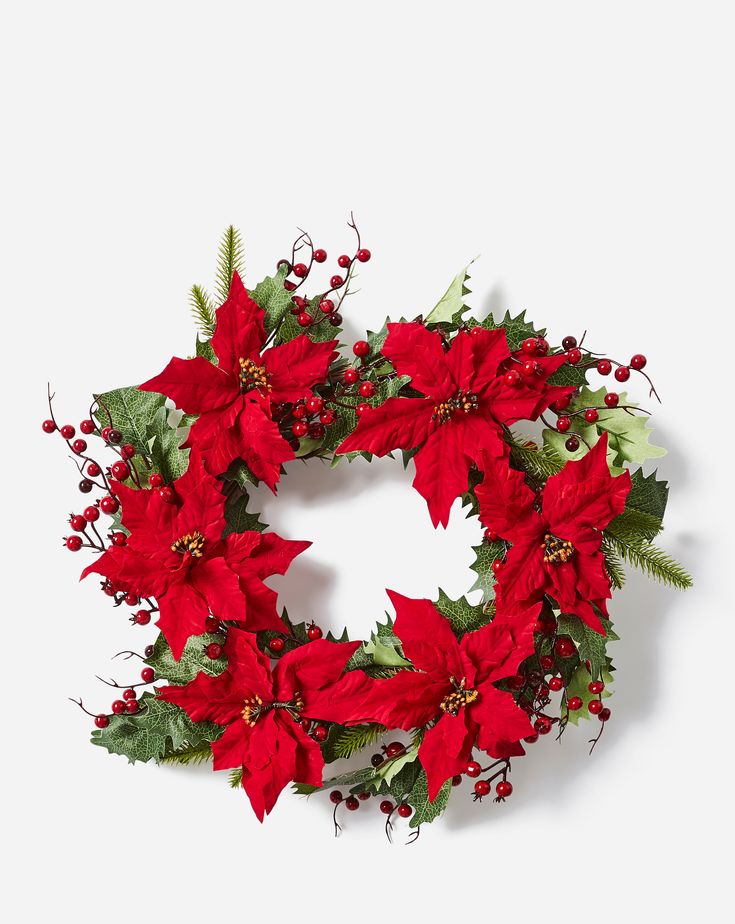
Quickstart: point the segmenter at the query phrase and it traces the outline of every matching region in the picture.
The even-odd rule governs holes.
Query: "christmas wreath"
[[[120,691],[108,710],[93,715],[92,743],[134,761],[211,762],[245,792],[261,821],[289,783],[301,794],[329,791],[337,832],[342,805],[349,812],[376,795],[389,837],[398,816],[415,829],[439,816],[466,776],[474,800],[509,798],[511,762],[541,736],[593,719],[592,748],[606,727],[613,667],[606,646],[616,638],[606,606],[613,589],[623,586],[625,563],[682,589],[692,582],[683,568],[652,543],[661,528],[669,487],[640,464],[665,452],[649,442],[648,414],[623,392],[588,385],[591,374],[623,384],[635,374],[658,399],[641,353],[624,364],[596,353],[571,335],[556,349],[525,316],[467,318],[468,268],[460,271],[434,309],[410,321],[398,319],[353,344],[349,358],[339,344],[341,316],[356,270],[371,258],[353,221],[356,247],[316,296],[304,294],[328,256],[302,232],[275,272],[248,290],[242,280],[240,235],[229,227],[220,246],[216,298],[194,285],[190,301],[201,331],[193,358],[173,358],[160,374],[139,385],[97,395],[80,428],[57,424],[49,391],[50,415],[42,427],[66,441],[81,477],[80,492],[98,497],[70,517],[66,549],[95,553],[83,576],[97,576],[113,606],[128,605],[136,628],[155,622],[158,635],[143,651],[119,653],[144,662],[136,682],[103,681]],[[411,599],[389,589],[391,612],[367,640],[352,640],[291,619],[265,582],[311,545],[275,534],[248,507],[250,486],[263,481],[273,492],[294,461],[382,457],[397,451],[416,468],[413,485],[426,501],[432,525],[446,526],[457,497],[486,529],[476,554],[470,598]],[[329,775],[324,764],[352,757],[352,769]],[[87,439],[116,456],[109,464],[92,456]],[[534,440],[519,425],[540,420]]]

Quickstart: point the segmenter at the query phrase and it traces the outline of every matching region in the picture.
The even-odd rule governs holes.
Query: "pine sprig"
[[[216,275],[216,292],[221,304],[227,299],[234,271],[243,276],[244,262],[240,232],[231,224],[224,233],[218,249],[218,263]]]
[[[193,765],[197,765],[208,762],[212,759],[212,750],[208,743],[200,746],[183,748],[184,749],[167,754],[160,758],[159,762],[166,764]]]
[[[228,778],[230,787],[236,789],[242,786],[243,768],[239,766],[231,771]]]
[[[340,729],[338,733],[331,742],[331,749],[335,758],[347,758],[378,740],[387,730],[384,726],[377,724],[364,724]]]
[[[213,335],[215,327],[215,311],[208,293],[200,285],[193,285],[189,295],[189,304],[197,325],[205,337],[209,338]]]
[[[543,483],[550,477],[560,472],[564,464],[554,451],[546,446],[539,447],[527,446],[512,434],[508,440],[510,448],[510,457],[512,464],[524,471],[536,482]]]
[[[625,573],[621,559],[617,551],[612,547],[612,543],[603,546],[606,568],[612,584],[617,589],[621,589],[625,583]]]
[[[663,525],[659,518],[651,514],[635,509],[630,508],[625,510],[612,521],[607,528],[607,532],[624,540],[645,540],[650,541],[661,532]]]
[[[692,586],[693,582],[691,577],[683,567],[666,552],[653,545],[648,541],[639,537],[624,538],[608,531],[606,545],[611,544],[622,559],[657,581],[683,590]]]

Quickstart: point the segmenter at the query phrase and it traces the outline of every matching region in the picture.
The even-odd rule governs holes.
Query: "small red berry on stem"
[[[390,800],[382,800],[379,807],[381,812],[386,815],[390,815],[394,810],[395,806]]]
[[[74,515],[70,518],[69,522],[72,529],[77,532],[83,532],[86,528],[87,522],[83,516],[79,515]]]
[[[330,287],[333,289],[337,289],[344,285],[344,280],[342,276],[335,274],[330,279]]]
[[[604,681],[597,680],[596,681],[592,681],[588,684],[588,688],[589,692],[595,695],[598,695],[602,693],[605,687]]]
[[[344,269],[349,268],[352,262],[351,258],[347,255],[344,254],[339,256],[337,261],[339,266]]]
[[[499,798],[502,799],[509,797],[513,791],[513,786],[508,780],[502,780],[497,783],[496,788],[496,793]]]
[[[358,261],[363,263],[368,262],[371,258],[371,251],[365,248],[361,248],[357,253],[357,257]]]
[[[302,263],[298,263],[293,266],[292,270],[293,274],[299,278],[305,278],[308,273],[308,269],[306,265]]]
[[[360,340],[355,342],[353,346],[353,352],[356,356],[361,357],[367,356],[370,351],[370,347],[368,342],[364,340]]]
[[[331,313],[334,309],[334,302],[330,299],[324,298],[319,303],[319,309],[325,314]]]
[[[275,637],[268,642],[268,647],[271,652],[275,654],[279,654],[283,651],[285,646],[285,640],[279,637]]]
[[[134,615],[133,620],[137,625],[145,625],[149,623],[151,618],[150,612],[146,610],[140,610]]]
[[[205,652],[206,656],[212,660],[217,660],[221,655],[223,650],[223,646],[218,643],[209,643],[205,648]]]
[[[478,762],[473,760],[468,763],[465,769],[465,774],[469,777],[473,778],[478,777],[482,770],[481,766]]]
[[[484,780],[477,780],[474,785],[474,791],[478,798],[482,799],[481,798],[490,794],[491,789],[491,785],[488,781],[483,779]]]
[[[606,359],[602,359],[597,362],[596,367],[599,374],[605,376],[609,375],[612,369],[612,365],[610,361]]]
[[[548,683],[549,689],[554,692],[558,692],[565,686],[561,677],[551,677]]]
[[[71,425],[65,425],[61,427],[60,432],[63,438],[68,441],[73,439],[76,433],[75,428]]]
[[[154,670],[150,667],[145,667],[141,672],[141,676],[142,680],[146,683],[152,682],[155,676]]]
[[[557,419],[556,426],[558,431],[562,433],[567,432],[571,425],[571,419],[566,416],[561,416]]]
[[[164,482],[163,476],[157,472],[152,472],[149,477],[149,483],[152,488],[157,488],[162,486]]]
[[[164,502],[168,503],[172,503],[176,500],[176,496],[174,490],[169,485],[165,485],[159,489],[159,496]]]
[[[410,817],[413,813],[413,808],[406,802],[402,802],[398,807],[397,812],[400,817],[405,819]]]
[[[642,354],[635,354],[630,361],[630,366],[634,369],[638,371],[642,370],[646,366],[647,362],[647,358]]]
[[[313,322],[312,316],[306,312],[300,312],[297,317],[297,321],[298,325],[305,328],[310,326]]]
[[[557,655],[562,658],[568,658],[572,656],[576,653],[576,647],[571,639],[564,637],[557,639],[554,645],[554,650]]]
[[[627,381],[630,377],[630,371],[629,367],[625,366],[619,366],[615,371],[614,376],[617,381],[622,382]]]
[[[65,539],[65,544],[67,549],[73,552],[76,552],[80,550],[82,546],[82,539],[77,535],[71,535]]]
[[[360,377],[359,373],[356,369],[352,368],[348,368],[344,373],[343,378],[344,382],[349,385],[352,385],[358,382]]]
[[[596,715],[600,714],[603,708],[602,702],[596,699],[592,700],[588,703],[588,710],[591,714]]]
[[[342,803],[343,799],[342,793],[338,790],[332,790],[329,797],[331,802],[336,805]]]
[[[607,707],[603,707],[598,714],[598,719],[602,722],[608,721],[611,715],[611,710]]]
[[[105,513],[109,515],[116,513],[120,506],[117,498],[111,495],[107,495],[102,497],[99,503],[100,509]]]
[[[612,408],[618,407],[619,401],[619,395],[614,392],[610,392],[605,395],[604,401],[607,407]]]
[[[362,402],[356,406],[355,410],[357,415],[360,416],[371,407],[368,403]]]
[[[319,248],[313,251],[313,257],[314,261],[321,264],[325,262],[327,258],[327,253],[323,248]]]
[[[131,700],[136,698],[137,694],[133,688],[128,688],[124,690],[122,695],[125,700]]]
[[[306,435],[308,431],[308,426],[305,422],[301,420],[297,420],[292,426],[292,432],[296,438],[300,438]]]
[[[218,631],[220,626],[219,621],[216,617],[210,615],[205,618],[205,631],[209,633],[214,633]]]
[[[95,717],[95,724],[97,728],[102,729],[106,728],[109,724],[109,717],[104,714],[100,714]]]
[[[595,423],[598,419],[599,415],[597,410],[594,408],[588,408],[584,413],[584,418],[586,422],[591,423]]]
[[[350,795],[345,801],[345,805],[348,810],[353,811],[357,810],[359,807],[359,801],[354,795]]]
[[[83,513],[84,519],[88,522],[94,522],[98,520],[100,515],[99,510],[96,506],[90,506],[85,509]]]
[[[324,635],[320,627],[313,623],[307,628],[307,636],[311,641],[320,639]]]
[[[576,452],[579,448],[580,444],[578,438],[574,436],[570,436],[565,442],[565,447],[567,451],[571,453]]]
[[[582,354],[580,350],[576,347],[571,349],[567,353],[567,362],[572,365],[576,365],[580,362],[582,358]]]
[[[369,398],[374,397],[376,390],[374,383],[367,381],[363,381],[359,387],[359,393],[362,397]]]
[[[48,434],[55,432],[56,428],[56,425],[53,420],[49,419],[43,421],[42,426],[43,431]]]
[[[127,463],[121,460],[114,463],[111,467],[112,476],[119,481],[125,481],[130,475],[130,469]]]
[[[83,454],[87,449],[87,442],[83,439],[79,438],[74,440],[71,447],[73,452],[78,455]]]
[[[93,478],[98,477],[101,473],[101,469],[99,465],[95,462],[89,462],[86,470],[88,475]]]
[[[124,700],[119,699],[112,702],[111,707],[112,712],[117,715],[122,714],[125,710],[126,704]]]
[[[579,710],[583,706],[583,702],[581,698],[577,696],[572,696],[568,701],[567,706],[570,711],[575,711]]]
[[[327,739],[328,735],[328,728],[324,725],[317,725],[313,730],[312,734],[314,738],[317,742],[323,742]]]
[[[510,387],[515,387],[519,385],[520,381],[520,375],[517,370],[513,369],[505,373],[504,378],[504,383]]]
[[[564,337],[562,341],[562,346],[565,351],[569,351],[577,346],[577,341],[576,337],[570,335]]]

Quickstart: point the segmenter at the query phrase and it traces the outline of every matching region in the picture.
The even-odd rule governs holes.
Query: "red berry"
[[[577,696],[572,696],[568,701],[567,705],[570,711],[577,711],[582,707],[583,703],[582,699]]]
[[[547,355],[549,351],[550,347],[548,341],[542,337],[538,337],[537,340],[536,351],[538,355]]]
[[[320,423],[311,423],[308,428],[308,436],[312,439],[319,440],[323,438],[325,434],[325,430],[324,426]]]
[[[91,477],[98,477],[101,473],[101,468],[97,463],[93,462],[89,462],[87,466],[87,474]]]
[[[374,753],[371,758],[371,765],[376,768],[380,766],[384,761],[383,755],[379,753]]]
[[[339,256],[337,261],[339,266],[344,269],[349,268],[352,262],[351,258],[347,255],[344,254]]]
[[[563,338],[562,342],[562,346],[565,351],[568,351],[572,349],[577,346],[577,341],[576,337],[570,335]]]
[[[555,692],[557,692],[563,689],[564,685],[563,681],[561,677],[551,677],[548,683],[549,689]]]
[[[124,600],[127,605],[131,606],[137,606],[140,602],[138,595],[132,592],[129,592],[125,594]]]
[[[599,374],[605,376],[609,375],[612,370],[612,365],[610,361],[606,359],[602,359],[597,362],[596,367]]]
[[[105,442],[109,442],[109,438],[112,431],[112,426],[104,426],[101,431],[101,436]]]
[[[647,358],[642,354],[635,354],[630,361],[630,366],[634,369],[640,371],[646,366],[647,362]]]
[[[292,426],[292,432],[296,438],[300,438],[306,435],[308,431],[308,425],[304,422],[298,419]]]
[[[539,364],[534,360],[526,360],[521,366],[521,375],[528,377],[532,376],[539,370]]]
[[[357,257],[358,261],[364,263],[369,261],[371,257],[371,251],[365,248],[361,248],[357,253]]]
[[[334,302],[330,299],[324,298],[319,303],[319,308],[323,313],[327,314],[331,313],[334,309]]]
[[[392,758],[402,753],[406,749],[403,743],[395,741],[388,744],[385,748],[386,758]]]
[[[175,501],[176,497],[174,490],[168,485],[165,485],[159,489],[159,498],[166,503],[172,503]]]
[[[354,795],[350,795],[345,801],[345,805],[348,810],[353,811],[357,810],[359,807],[359,801]]]
[[[323,425],[328,426],[334,423],[336,419],[336,413],[330,408],[326,408],[319,416],[319,420]]]
[[[515,674],[508,677],[506,682],[508,686],[511,690],[520,691],[525,685],[525,677],[520,674]]]
[[[520,381],[520,375],[517,370],[513,369],[505,373],[504,378],[504,383],[510,387],[515,387],[519,385]]]
[[[284,289],[287,291],[292,291],[296,288],[296,284],[289,280],[285,280],[284,283]]]
[[[65,539],[65,544],[67,549],[71,551],[75,552],[80,550],[82,546],[82,539],[77,535],[71,535]]]
[[[523,738],[524,742],[532,744],[538,741],[539,736],[536,732],[530,735]]]
[[[153,669],[149,667],[145,667],[141,672],[141,678],[145,683],[149,683],[154,680],[155,673]]]
[[[116,497],[109,495],[105,495],[99,502],[100,509],[105,513],[109,515],[116,513],[119,508],[119,502]]]
[[[77,532],[82,532],[86,528],[87,522],[83,516],[79,515],[73,515],[70,519],[71,528]]]
[[[157,488],[162,486],[164,482],[164,478],[161,474],[157,472],[153,472],[149,477],[149,483],[152,488]]]
[[[608,721],[611,715],[611,710],[605,706],[603,709],[601,709],[598,715],[598,719],[602,722]]]
[[[124,700],[131,700],[136,698],[136,691],[132,688],[128,688],[124,690],[123,695]]]
[[[317,742],[324,742],[328,735],[328,730],[326,726],[322,725],[317,725],[314,729],[312,733],[314,738]]]
[[[505,780],[502,780],[497,783],[496,788],[496,793],[499,798],[506,798],[510,796],[513,791],[513,787],[511,783]]]
[[[298,325],[305,328],[310,326],[312,324],[313,320],[312,316],[306,312],[300,312],[297,317],[297,321]]]
[[[306,409],[312,414],[316,414],[320,413],[324,406],[324,400],[320,397],[316,395],[313,395],[306,400]]]
[[[469,761],[465,769],[465,774],[469,777],[474,778],[479,776],[482,771],[481,765],[477,761],[473,761]]]
[[[310,641],[321,639],[323,635],[321,628],[313,623],[307,628],[307,635]]]
[[[125,709],[127,713],[132,714],[137,712],[139,708],[139,702],[135,699],[129,699],[126,703]]]
[[[333,804],[340,804],[343,799],[342,793],[338,790],[331,791],[329,796],[330,800]]]
[[[149,623],[151,618],[150,612],[146,610],[139,610],[133,617],[135,623],[139,625],[145,625]]]
[[[353,352],[356,356],[361,357],[367,356],[370,351],[370,347],[368,342],[364,340],[360,340],[355,342],[353,346]]]
[[[489,542],[493,543],[499,541],[499,535],[495,532],[489,528],[484,529],[484,536]]]
[[[221,644],[217,643],[209,643],[205,648],[205,652],[206,656],[212,660],[217,660],[222,654],[223,648]]]
[[[586,422],[591,423],[595,423],[598,419],[599,415],[597,410],[594,408],[588,408],[584,413],[584,418]]]
[[[462,777],[461,774],[457,774],[452,777],[452,786],[455,787],[460,785],[462,781]]]
[[[210,615],[205,618],[205,631],[208,633],[216,633],[219,629],[219,620],[215,617]]]
[[[565,447],[567,451],[571,453],[576,452],[579,448],[580,444],[578,438],[574,436],[570,436],[565,442]]]
[[[306,301],[302,296],[294,295],[291,300],[294,306],[291,310],[291,314],[297,314],[306,307]]]
[[[551,403],[551,409],[557,413],[559,413],[566,409],[571,403],[571,395],[565,395]]]
[[[144,652],[145,657],[148,658],[152,656],[154,651],[154,647],[153,645],[149,645],[145,647]]]
[[[587,707],[589,712],[594,715],[600,714],[603,708],[602,701],[595,699],[589,702]]]
[[[268,642],[268,646],[269,650],[275,654],[282,652],[285,646],[285,640],[279,637],[275,637]]]
[[[496,575],[502,570],[504,562],[499,559],[493,561],[492,566],[491,566],[494,574]]]
[[[335,273],[330,279],[330,288],[335,289],[340,288],[344,283],[343,277]]]
[[[548,671],[553,668],[555,663],[555,659],[550,655],[544,655],[539,658],[539,663],[542,669]]]
[[[74,440],[71,446],[72,450],[75,454],[80,455],[86,451],[87,447],[87,442],[83,439],[79,438]]]
[[[563,637],[557,639],[554,645],[554,649],[557,655],[562,658],[566,658],[570,657],[576,653],[576,647],[570,638]]]
[[[327,252],[323,249],[320,248],[313,251],[313,258],[315,262],[320,263],[324,263],[327,258]]]
[[[95,717],[95,724],[97,728],[103,729],[109,725],[109,719],[107,715],[103,714],[100,714]]]
[[[112,702],[111,707],[112,712],[117,715],[122,714],[125,710],[126,704],[124,700],[119,699]]]
[[[344,373],[343,378],[344,382],[349,385],[352,385],[359,381],[360,376],[357,370],[352,368],[348,368]]]
[[[65,440],[71,440],[75,435],[75,428],[71,425],[65,425],[61,427],[60,432],[62,436]]]
[[[126,443],[121,446],[121,454],[125,459],[129,459],[135,456],[136,451],[134,446],[130,443]]]
[[[546,735],[551,731],[552,723],[548,717],[544,716],[539,716],[534,723],[534,728],[539,735]]]
[[[598,695],[602,693],[605,687],[604,682],[598,680],[596,681],[592,681],[588,684],[588,688],[589,692],[595,695]]]
[[[376,391],[375,386],[372,382],[368,381],[363,381],[359,387],[359,393],[362,397],[369,398],[373,397]]]
[[[94,487],[93,483],[89,480],[85,478],[80,481],[78,486],[81,493],[90,493]]]
[[[84,519],[88,522],[96,522],[99,518],[99,509],[95,506],[88,506],[83,512]]]
[[[123,547],[127,545],[127,537],[125,533],[119,532],[112,532],[110,535],[110,539],[114,547]]]
[[[619,402],[619,395],[614,392],[610,392],[605,395],[604,401],[607,407],[614,408],[618,406]]]
[[[308,269],[306,265],[302,263],[298,263],[293,266],[292,271],[294,275],[300,278],[306,277],[308,273]]]
[[[521,346],[521,350],[525,353],[532,356],[536,355],[538,343],[536,338],[527,338],[522,342]]]
[[[300,420],[304,419],[309,416],[309,412],[305,402],[301,402],[293,408],[292,414],[295,418]]]
[[[115,444],[119,444],[122,440],[122,433],[117,429],[113,427],[109,432],[109,442]]]
[[[628,380],[630,376],[630,369],[626,366],[619,366],[615,371],[614,376],[616,380],[620,382],[624,382]]]
[[[381,812],[386,815],[390,815],[394,810],[395,806],[390,800],[382,800],[379,807]]]
[[[557,420],[556,425],[558,431],[563,433],[568,431],[571,425],[571,419],[567,416],[560,416]]]
[[[328,323],[334,327],[338,327],[342,322],[342,315],[336,311],[328,316]]]
[[[362,402],[356,406],[355,410],[357,415],[360,416],[366,411],[370,408],[370,404]]]
[[[56,428],[56,425],[53,420],[49,419],[43,421],[42,426],[43,431],[48,434],[55,432]]]
[[[474,785],[474,791],[477,796],[481,798],[489,794],[491,790],[491,786],[488,781],[483,779],[484,780],[477,780]]]
[[[112,476],[117,480],[122,481],[126,480],[130,475],[130,469],[127,463],[121,460],[114,463],[111,467]]]
[[[582,358],[582,354],[580,350],[575,347],[571,349],[567,352],[567,362],[572,365],[576,365],[580,362]]]

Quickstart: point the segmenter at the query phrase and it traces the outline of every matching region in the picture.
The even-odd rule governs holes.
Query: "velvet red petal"
[[[215,332],[211,340],[212,347],[219,361],[219,368],[232,375],[236,380],[239,376],[239,358],[247,359],[258,353],[265,339],[265,333],[263,324],[264,312],[250,297],[244,287],[238,273],[234,272],[227,299],[217,311]]]
[[[246,601],[246,608],[243,624],[249,631],[254,632],[268,630],[279,632],[288,632],[287,628],[277,611],[277,593],[272,589],[266,586],[257,576],[250,574],[240,575],[240,587]]]
[[[467,721],[467,711],[464,707],[456,716],[444,714],[434,727],[427,731],[419,748],[418,756],[427,778],[428,799],[434,801],[440,789],[447,780],[464,771],[470,758],[476,734],[476,728],[473,723]]]
[[[297,692],[301,694],[305,703],[303,714],[309,717],[320,718],[310,712],[310,694],[333,686],[342,677],[346,663],[361,644],[359,641],[353,642],[338,643],[323,639],[319,639],[294,649],[281,657],[275,666],[273,680],[275,696],[280,701],[290,701]]]
[[[270,397],[273,402],[295,402],[307,395],[314,386],[325,381],[330,362],[336,356],[335,347],[338,341],[334,340],[316,343],[304,334],[286,343],[266,350],[262,355],[262,360],[269,375]]]
[[[229,568],[223,556],[196,561],[191,567],[188,579],[206,601],[211,612],[221,620],[244,621],[246,617],[246,598],[241,589],[239,576]]]
[[[511,693],[499,690],[488,682],[480,686],[478,699],[467,708],[471,718],[478,726],[478,746],[493,757],[507,756],[507,749],[510,745],[516,752],[525,753],[518,743],[525,737],[532,735],[534,731],[528,716],[516,703]]]
[[[181,495],[184,479],[188,480],[187,493],[183,495],[183,503],[179,511],[176,521],[177,538],[190,532],[199,532],[204,538],[206,543],[215,543],[220,540],[225,526],[225,497],[221,489],[221,483],[205,471],[199,460],[194,467],[192,461],[185,475],[174,484],[177,494]]]
[[[447,619],[439,613],[434,604],[427,599],[413,599],[389,590],[387,592],[396,611],[394,627],[395,634],[400,638],[404,655],[412,662],[414,666],[427,673],[435,680],[447,681],[451,676],[461,680],[463,668],[459,644]]]
[[[179,581],[171,584],[166,593],[158,596],[157,601],[159,609],[158,627],[164,635],[170,647],[175,660],[179,660],[189,637],[203,633],[205,629],[205,623],[209,610],[203,597],[187,581]]]
[[[381,406],[368,408],[360,417],[356,429],[341,443],[335,452],[342,453],[357,451],[366,451],[378,456],[383,456],[396,449],[411,449],[421,444],[438,425],[432,421],[434,413],[434,402],[424,398],[394,398],[387,399]]]
[[[501,374],[501,364],[507,361],[510,356],[505,330],[501,328],[490,330],[477,327],[471,330],[468,335],[472,351],[474,371],[472,377],[465,387],[473,393],[482,394],[490,382]]]
[[[462,638],[461,647],[463,658],[471,663],[473,672],[467,671],[467,687],[483,684],[488,680],[495,681],[515,674],[520,663],[534,652],[533,626],[504,622],[495,618],[493,622],[475,631],[466,633]]]
[[[526,485],[524,473],[510,467],[507,458],[498,458],[490,453],[483,453],[477,465],[484,473],[483,482],[475,487],[475,492],[480,508],[480,520],[482,524],[504,538],[513,541],[517,535],[526,535],[531,531],[536,534],[541,530],[541,518],[533,508],[536,498],[535,493]]]
[[[472,462],[463,450],[464,420],[451,420],[434,431],[413,458],[416,474],[412,485],[426,500],[433,526],[447,526],[452,505],[457,497],[467,490],[469,472]]]
[[[243,724],[241,716],[244,706],[245,692],[231,672],[227,670],[218,676],[212,676],[202,672],[198,673],[194,680],[182,686],[169,685],[158,690],[157,695],[159,699],[172,703],[184,710],[194,722],[210,721],[222,725],[226,725],[237,720]]]
[[[175,402],[176,406],[190,414],[197,414],[229,405],[239,394],[238,380],[203,357],[199,357],[186,360],[174,357],[160,374],[139,386],[141,391],[162,393]]]
[[[453,380],[443,347],[441,335],[437,332],[431,332],[423,324],[412,322],[410,323],[389,323],[387,337],[382,352],[391,362],[398,374],[410,376],[412,387],[436,400],[449,397],[459,388]]]
[[[285,574],[294,559],[313,544],[309,541],[287,540],[272,532],[258,533],[259,539],[246,563],[249,570],[262,579],[275,574]],[[233,565],[236,571],[237,566]]]

